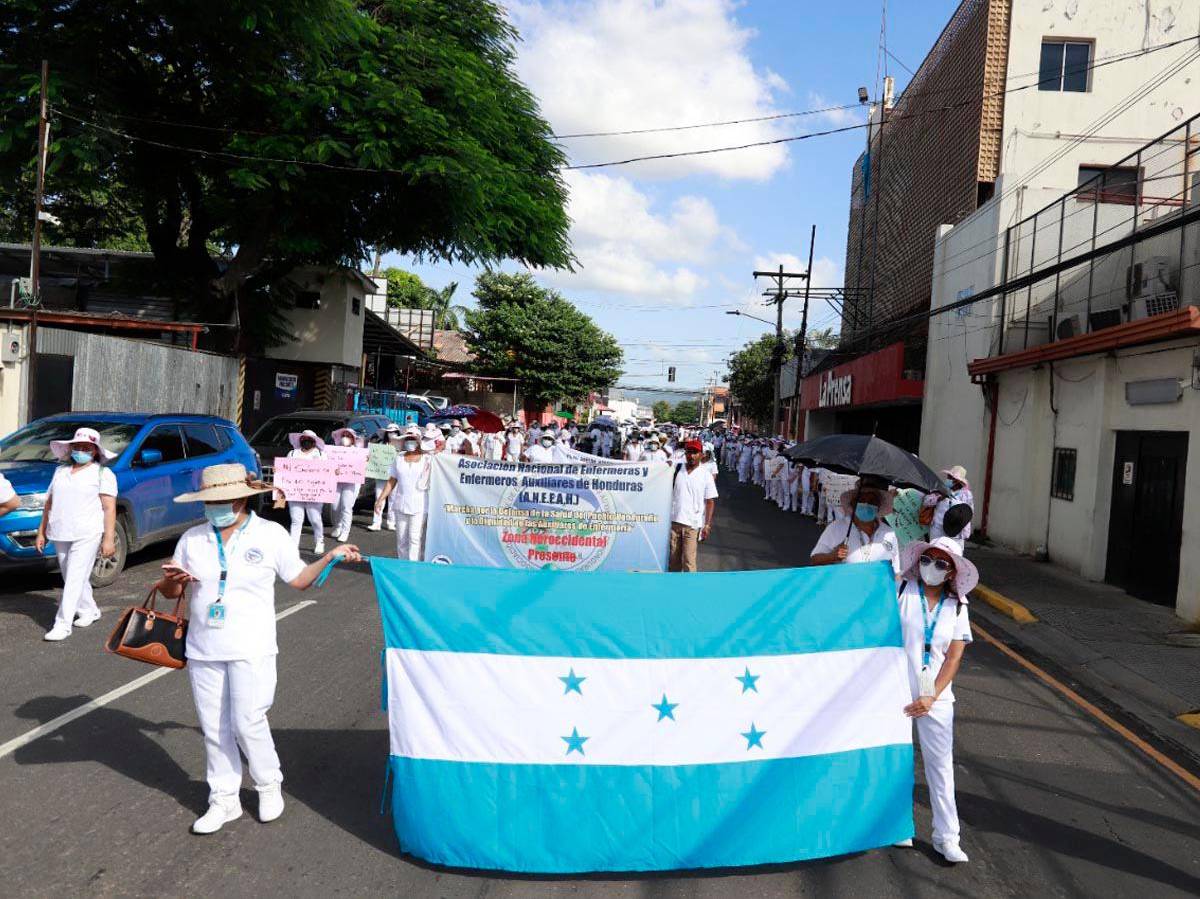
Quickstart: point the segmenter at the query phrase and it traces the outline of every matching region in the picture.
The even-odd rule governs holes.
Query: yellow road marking
[[[997,610],[1020,623],[1033,623],[1038,621],[1037,617],[1025,606],[982,584],[978,584],[972,593]]]
[[[1158,750],[1073,690],[972,622],[972,630],[982,639],[996,648],[1048,686],[1055,690],[1166,769],[1200,793],[1200,778]]]

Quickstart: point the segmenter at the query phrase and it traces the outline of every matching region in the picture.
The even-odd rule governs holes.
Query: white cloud
[[[569,4],[552,0],[510,0],[509,15],[523,37],[518,50],[518,73],[538,97],[544,113],[558,134],[643,129],[765,116],[777,112],[773,96],[784,91],[787,83],[773,71],[754,68],[747,49],[753,33],[736,22],[736,0],[586,0]],[[574,162],[594,162],[771,140],[783,133],[776,122],[757,123],[651,134],[565,140]],[[788,162],[786,144],[760,148],[635,164],[629,168],[640,177],[675,177],[703,173],[731,179],[766,180]]]
[[[822,109],[827,111],[816,114],[820,121],[834,128],[838,128],[865,124],[866,120],[865,106],[850,106],[843,101],[833,101],[829,100],[819,93],[810,91],[808,95],[809,109]]]
[[[562,288],[602,291],[648,297],[660,302],[688,305],[691,296],[709,283],[695,268],[705,265],[722,249],[736,250],[742,245],[734,233],[720,222],[716,210],[706,198],[692,195],[679,196],[663,208],[626,178],[617,175],[568,172],[566,178],[570,192],[568,211],[572,219],[571,240],[579,262],[576,273],[546,272],[540,276]]]

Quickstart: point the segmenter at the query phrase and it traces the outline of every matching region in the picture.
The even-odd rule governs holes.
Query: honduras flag
[[[901,710],[911,699],[891,567],[884,563],[766,571],[686,574],[529,571],[475,568],[372,559],[386,641],[384,687],[390,734],[390,801],[401,850],[434,863],[471,868],[550,873],[683,869],[778,863],[843,854],[891,844],[913,836],[911,724]]]

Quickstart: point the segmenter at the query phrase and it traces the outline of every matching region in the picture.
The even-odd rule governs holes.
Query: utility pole
[[[36,392],[37,314],[40,303],[40,278],[41,274],[40,257],[46,159],[48,148],[48,59],[41,62],[41,74],[39,108],[37,169],[35,189],[35,216],[31,252],[30,282],[31,286],[31,310],[28,358],[26,421],[32,420]]]
[[[773,357],[774,377],[773,417],[771,427],[772,434],[778,433],[780,413],[783,333],[783,303],[791,294],[785,286],[785,279],[792,278],[808,279],[810,274],[785,272],[781,263],[776,271],[753,271],[755,279],[761,276],[775,279],[776,284],[773,299],[769,301],[776,305],[776,348]]]
[[[815,222],[812,226],[810,238],[810,250],[808,262],[808,276],[805,280],[804,298],[801,325],[799,335],[797,353],[799,359],[797,371],[798,380],[805,375],[805,363],[807,351],[807,329],[810,293],[812,281],[812,270],[814,255],[816,228]]]

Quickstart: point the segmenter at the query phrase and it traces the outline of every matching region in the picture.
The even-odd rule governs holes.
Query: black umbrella
[[[821,467],[837,473],[876,477],[898,487],[914,488],[923,492],[947,494],[941,477],[915,455],[892,444],[871,435],[837,434],[813,439],[784,451],[785,456],[811,467]]]

